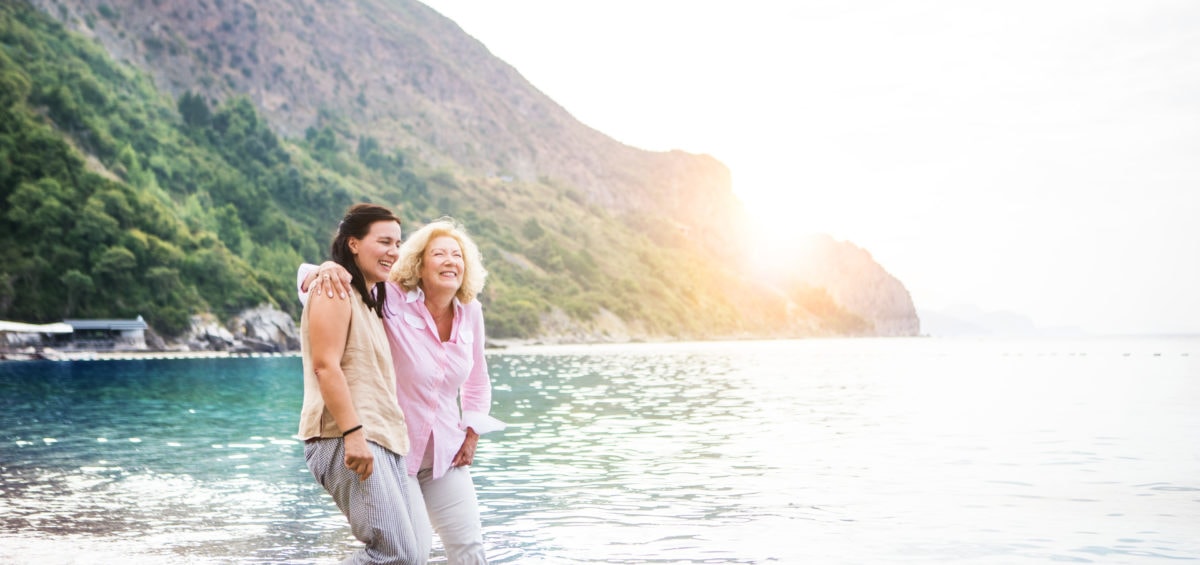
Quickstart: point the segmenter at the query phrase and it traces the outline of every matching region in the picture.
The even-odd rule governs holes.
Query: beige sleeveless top
[[[351,317],[348,336],[341,364],[365,438],[399,455],[406,455],[409,449],[405,419],[397,400],[394,370],[390,355],[390,349],[382,321],[363,301],[357,291],[348,293],[351,304]],[[331,414],[326,408],[314,370],[309,332],[310,300],[304,308],[301,321],[301,339],[304,377],[304,391],[298,435],[301,439],[326,438],[341,438],[342,433]]]

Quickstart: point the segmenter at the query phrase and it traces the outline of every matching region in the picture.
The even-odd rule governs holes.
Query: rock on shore
[[[298,329],[291,316],[269,305],[260,306],[240,313],[226,327],[211,312],[192,316],[190,330],[178,339],[174,345],[193,351],[271,352],[294,351],[300,348]]]

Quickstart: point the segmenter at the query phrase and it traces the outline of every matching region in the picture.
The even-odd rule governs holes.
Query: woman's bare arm
[[[309,335],[314,368],[324,403],[342,432],[361,425],[341,365],[351,318],[350,304],[346,301],[326,299],[322,300],[315,296],[309,312]],[[360,480],[365,480],[373,473],[373,456],[367,446],[364,432],[360,429],[344,436],[345,457],[344,461],[347,467],[359,475]]]

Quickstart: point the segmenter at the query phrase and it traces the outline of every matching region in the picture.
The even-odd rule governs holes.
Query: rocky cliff
[[[811,235],[797,242],[789,255],[792,259],[786,275],[787,279],[826,289],[835,302],[870,324],[867,334],[879,336],[915,336],[920,334],[920,322],[910,295],[904,285],[874,260],[869,252],[849,242],[838,241],[827,235]]]

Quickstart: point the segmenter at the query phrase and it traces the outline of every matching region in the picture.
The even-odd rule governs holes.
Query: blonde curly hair
[[[459,301],[465,304],[473,300],[483,289],[487,273],[483,266],[481,253],[462,225],[450,217],[443,217],[424,226],[409,236],[401,246],[399,260],[392,268],[389,280],[398,284],[406,291],[411,291],[420,286],[421,280],[420,276],[423,265],[424,253],[430,242],[437,237],[448,236],[456,240],[462,249],[464,266],[463,271],[463,282],[456,294]]]

